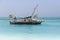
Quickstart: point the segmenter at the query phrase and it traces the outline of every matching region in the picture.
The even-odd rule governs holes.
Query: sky
[[[39,17],[60,17],[60,0],[0,0],[0,17],[7,17],[11,14],[19,17],[24,17],[32,15],[33,10],[36,5],[38,4],[38,7],[35,13],[38,14]]]

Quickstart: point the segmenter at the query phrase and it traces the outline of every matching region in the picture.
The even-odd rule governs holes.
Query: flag
[[[13,16],[11,15],[9,15],[9,18],[13,18]]]

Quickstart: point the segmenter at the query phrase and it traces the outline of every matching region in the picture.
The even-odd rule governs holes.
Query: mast
[[[32,19],[33,17],[33,16],[38,6],[37,4],[32,13]]]

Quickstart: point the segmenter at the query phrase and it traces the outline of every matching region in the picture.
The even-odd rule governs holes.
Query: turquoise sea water
[[[47,21],[43,22],[41,23],[43,24],[35,25],[11,25],[9,22],[10,20],[6,18],[1,18],[0,21],[0,40],[60,40],[60,18],[44,18],[44,21],[45,20]],[[43,19],[43,18],[40,18],[42,19]]]

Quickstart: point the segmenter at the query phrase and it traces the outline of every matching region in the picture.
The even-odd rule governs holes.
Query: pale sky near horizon
[[[33,8],[38,4],[39,5],[37,9],[39,11],[34,12],[38,14],[38,16],[43,17],[60,17],[60,0],[0,0],[0,17],[6,17],[10,14],[15,15],[21,17],[22,15],[22,17],[31,15],[33,11]]]

